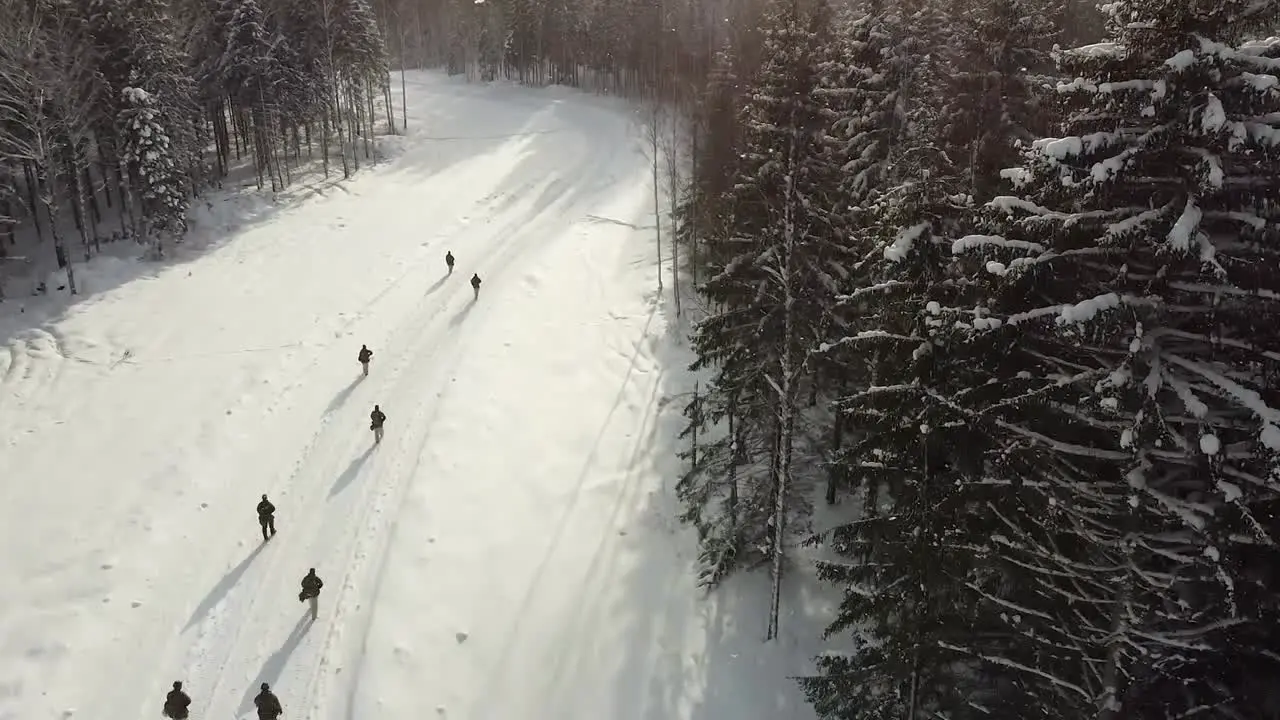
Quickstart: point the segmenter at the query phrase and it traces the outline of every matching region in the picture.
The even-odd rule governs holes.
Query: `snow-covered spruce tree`
[[[279,110],[292,126],[294,152],[297,159],[303,138],[308,145],[308,158],[312,158],[318,140],[322,168],[327,178],[330,171],[329,147],[331,130],[337,111],[333,106],[333,83],[330,78],[330,26],[337,23],[326,16],[334,0],[315,2],[308,0],[281,0],[272,16],[272,32],[276,38],[274,52],[282,71],[277,100]],[[298,138],[300,130],[305,137]]]
[[[346,117],[355,166],[358,171],[357,138],[362,138],[365,157],[369,156],[373,121],[373,92],[382,88],[387,83],[387,54],[372,10],[366,0],[337,0],[339,12],[333,30],[333,58],[340,83],[339,93],[345,103]]]
[[[994,197],[1000,184],[1000,170],[1018,163],[1018,147],[1047,134],[1050,115],[1042,106],[1047,74],[1053,70],[1050,52],[1057,33],[1046,10],[1053,0],[969,0],[956,3],[949,12],[951,34],[943,51],[951,55],[954,68],[945,80],[950,89],[941,100],[944,104],[942,132],[953,160],[968,172],[968,193],[981,203]]]
[[[884,10],[881,2],[871,2],[869,12],[852,17],[842,17],[838,37],[843,49],[841,56],[827,59],[824,76],[832,78],[825,91],[846,93],[848,111],[841,117],[835,117],[829,132],[830,140],[843,160],[840,184],[841,200],[851,205],[850,225],[854,227],[871,225],[868,203],[885,180],[890,150],[902,125],[899,103],[902,78],[910,72],[909,59],[894,52],[894,42],[901,34],[894,31],[892,23],[895,18]],[[875,241],[864,243],[865,248],[875,247]]]
[[[696,104],[694,142],[691,152],[692,165],[689,179],[682,193],[676,216],[676,238],[685,249],[695,288],[701,279],[718,273],[733,256],[718,257],[712,250],[728,248],[726,243],[708,243],[707,237],[722,237],[727,224],[726,201],[734,173],[739,132],[738,108],[742,92],[736,72],[732,46],[726,43],[715,55],[706,83]]]
[[[690,171],[677,208],[674,232],[688,259],[695,292],[708,300],[699,283],[703,278],[719,276],[742,249],[729,241],[741,119],[739,111],[744,88],[737,75],[732,45],[726,42],[715,56],[694,110]],[[765,411],[738,407],[739,395],[713,390],[693,397],[682,411],[688,421],[680,436],[695,441],[698,447],[680,454],[691,466],[675,488],[684,508],[680,520],[696,527],[702,540],[703,581],[712,586],[737,565],[741,470],[745,457],[743,416],[761,416]],[[706,440],[708,427],[726,426],[725,434]],[[702,310],[713,315],[724,309],[719,304]],[[742,353],[734,353],[736,360],[727,364],[746,361]]]
[[[986,438],[948,399],[984,385],[991,347],[977,342],[965,348],[947,343],[954,336],[937,316],[941,309],[964,306],[968,290],[963,278],[954,277],[950,267],[950,236],[967,205],[961,173],[934,165],[931,174],[893,189],[882,198],[880,258],[873,275],[878,283],[867,291],[865,328],[835,343],[873,356],[877,383],[843,396],[837,405],[849,425],[858,429],[858,438],[837,457],[845,477],[878,489],[867,498],[879,507],[833,530],[824,543],[837,558],[819,562],[819,577],[846,589],[836,620],[826,630],[836,649],[817,658],[818,675],[801,682],[822,718],[883,719],[910,717],[988,718],[993,710],[1012,710],[1016,699],[1002,696],[990,675],[980,672],[980,662],[953,649],[955,644],[984,636],[989,628],[978,612],[978,598],[966,585],[987,573],[967,534],[984,524],[981,489],[976,492]],[[968,321],[981,327],[990,320],[979,309]]]
[[[0,24],[6,31],[0,35],[0,157],[13,164],[21,164],[27,172],[33,214],[38,205],[52,221],[48,225],[58,266],[67,270],[67,287],[72,295],[78,292],[73,268],[57,218],[66,188],[74,192],[81,187],[84,158],[83,149],[91,134],[102,86],[94,68],[95,58],[81,19],[66,0],[40,0],[30,8],[0,7]]]
[[[385,74],[388,60],[383,40],[377,25],[377,21],[372,9],[366,0],[343,0],[335,40],[335,54],[346,72],[365,81],[378,81],[378,74]]]
[[[276,22],[273,28],[272,55],[279,74],[274,83],[275,95],[272,105],[278,124],[283,151],[280,164],[285,174],[285,184],[291,182],[289,154],[292,149],[294,161],[300,161],[301,141],[298,128],[308,126],[306,136],[310,140],[309,123],[320,119],[324,105],[324,76],[321,64],[301,50],[306,41],[306,35],[294,36],[289,32],[289,26]]]
[[[894,53],[893,22],[898,16],[884,11],[879,3],[870,3],[870,12],[847,7],[833,20],[832,40],[826,43],[818,59],[814,94],[828,119],[823,139],[829,163],[839,166],[830,194],[831,224],[844,232],[843,244],[850,256],[839,279],[837,311],[832,313],[829,334],[839,337],[855,334],[864,309],[852,298],[860,297],[857,290],[873,283],[866,272],[877,256],[878,238],[875,231],[874,199],[889,171],[890,152],[903,125],[900,113],[900,79],[909,69],[904,58]],[[840,345],[830,351],[810,356],[815,368],[820,368],[824,406],[834,398],[868,386],[871,361],[858,350]],[[834,505],[849,483],[835,459],[847,436],[857,437],[857,429],[849,427],[840,413],[836,413],[830,425],[826,450],[827,475],[826,502]]]
[[[950,399],[985,387],[990,377],[986,369],[999,348],[951,333],[952,322],[982,328],[991,322],[965,277],[954,271],[950,249],[971,207],[966,175],[947,153],[947,93],[951,56],[921,29],[945,32],[942,9],[934,4],[896,6],[877,18],[862,20],[868,37],[885,48],[858,73],[882,96],[894,97],[893,110],[858,118],[861,127],[878,131],[884,150],[878,164],[866,153],[856,159],[866,170],[852,177],[851,194],[870,252],[853,277],[858,284],[843,300],[847,319],[822,353],[844,359],[856,381],[836,405],[855,439],[835,458],[844,480],[868,487],[862,514],[831,532],[823,541],[838,558],[819,562],[820,577],[846,589],[839,613],[827,632],[839,648],[818,657],[818,675],[801,682],[819,714],[828,718],[989,717],[993,709],[1016,712],[1026,705],[1003,690],[994,674],[980,672],[981,662],[955,649],[955,643],[985,636],[991,627],[978,613],[979,598],[967,586],[992,573],[972,551],[971,532],[982,532],[985,494],[979,484],[986,437]],[[940,319],[944,309],[963,308],[968,318]]]
[[[163,256],[162,237],[177,239],[185,232],[188,192],[202,182],[203,130],[195,100],[195,89],[176,39],[175,25],[162,4],[151,0],[124,3],[119,0],[95,0],[84,9],[98,52],[98,68],[109,89],[101,108],[105,111],[94,133],[106,160],[118,163],[120,180],[129,186],[124,188],[138,235],[157,243],[153,252]]]
[[[156,256],[163,257],[166,238],[175,240],[186,232],[188,199],[184,186],[185,177],[176,160],[173,144],[169,137],[154,96],[141,88],[127,87],[122,92],[122,107],[118,120],[122,142],[121,155],[136,187],[135,195],[139,206],[142,236],[152,242]]]
[[[775,610],[789,523],[804,506],[803,494],[792,486],[791,445],[798,430],[797,389],[805,369],[807,350],[818,342],[838,285],[841,251],[828,214],[835,173],[823,137],[828,121],[822,106],[814,97],[814,60],[826,34],[827,13],[821,5],[808,13],[789,0],[773,4],[766,27],[765,62],[751,86],[742,114],[741,154],[726,203],[727,231],[723,238],[708,238],[709,253],[734,256],[701,290],[714,310],[694,329],[695,367],[715,367],[717,374],[707,407],[734,408],[738,449],[748,460],[734,479],[736,505],[730,513],[718,508],[727,494],[724,477],[711,468],[693,475],[683,484],[683,494],[703,536],[704,577],[715,582],[736,565],[762,559],[772,559]]]
[[[1269,641],[1274,641],[1277,594],[1272,569],[1279,560],[1273,515],[1280,478],[1280,398],[1275,317],[1280,301],[1280,250],[1276,115],[1280,64],[1266,46],[1244,44],[1255,27],[1275,27],[1278,3],[1237,1],[1119,2],[1109,5],[1112,41],[1065,54],[1062,68],[1076,79],[1057,87],[1069,111],[1066,137],[1037,140],[1024,167],[1011,173],[1022,192],[991,203],[1009,216],[1002,235],[956,247],[961,252],[980,250],[994,277],[992,308],[1012,339],[1010,366],[1023,368],[1009,400],[985,409],[985,422],[1002,430],[996,440],[1006,476],[1018,475],[1024,514],[1004,517],[1003,559],[1039,576],[1038,587],[1017,594],[1023,649],[1023,682],[1069,717],[1181,717],[1198,707],[1216,716],[1257,717],[1246,679],[1277,670]]]
[[[195,99],[205,117],[215,148],[216,175],[220,178],[226,175],[232,161],[233,144],[238,125],[228,114],[228,101],[220,66],[225,51],[233,8],[220,0],[208,0],[194,5],[189,22],[191,36],[187,48],[190,70],[195,89]],[[234,143],[234,151],[239,158],[239,145]]]
[[[230,99],[233,108],[246,113],[251,120],[254,160],[259,188],[263,186],[265,177],[270,178],[273,190],[278,189],[277,176],[273,153],[274,139],[275,88],[286,74],[274,52],[272,36],[269,32],[263,10],[257,0],[221,0],[224,11],[229,10],[230,17],[226,43],[218,65],[220,84]]]

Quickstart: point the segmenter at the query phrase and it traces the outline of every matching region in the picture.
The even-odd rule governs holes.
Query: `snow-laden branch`
[[[986,246],[993,246],[1024,250],[1031,252],[1042,253],[1046,250],[1043,245],[1027,241],[1007,239],[1001,236],[972,234],[959,238],[952,243],[952,253],[957,256],[969,250]]]
[[[884,339],[913,342],[921,342],[923,338],[912,335],[905,335],[879,330],[865,330],[832,342],[821,343],[817,348],[816,352],[825,353],[845,345],[867,340]]]
[[[994,424],[1047,446],[1054,450],[1065,454],[1102,459],[1126,461],[1132,459],[1129,453],[1094,447],[1083,446],[1055,439],[997,418]]]
[[[1041,670],[1010,659],[978,652],[942,641],[938,641],[938,645],[944,649],[978,658],[989,663],[1003,666],[1040,677],[1056,686],[1076,693],[1087,700],[1092,701],[1093,697],[1090,693],[1080,686]]]
[[[1115,293],[1106,293],[1075,303],[1067,303],[1037,308],[1008,316],[1005,321],[1011,324],[1019,324],[1050,316],[1057,315],[1056,321],[1058,325],[1081,324],[1090,321],[1101,312],[1125,305],[1149,304],[1153,301],[1129,295],[1122,295]]]
[[[1280,452],[1280,411],[1270,407],[1262,397],[1255,391],[1244,387],[1205,365],[1182,357],[1173,353],[1161,353],[1162,358],[1204,378],[1231,396],[1260,419],[1263,424],[1259,439],[1265,446],[1274,451]]]
[[[910,284],[896,280],[890,280],[888,281],[875,284],[855,289],[852,293],[836,296],[837,302],[845,302],[872,294],[884,292],[900,287],[908,286]]]
[[[905,259],[918,239],[931,227],[931,223],[926,221],[904,229],[898,233],[894,241],[884,251],[884,258],[892,262],[900,262]]]
[[[1193,196],[1187,198],[1185,206],[1181,214],[1172,227],[1167,236],[1171,246],[1176,252],[1187,252],[1191,249],[1192,239],[1197,233],[1202,215],[1201,211]]]

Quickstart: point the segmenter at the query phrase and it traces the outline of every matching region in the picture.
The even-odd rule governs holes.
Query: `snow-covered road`
[[[733,611],[699,599],[692,588],[687,545],[665,508],[677,466],[675,440],[686,358],[666,336],[667,320],[654,294],[652,248],[650,171],[622,105],[565,91],[474,87],[417,72],[409,78],[410,134],[389,140],[391,162],[298,203],[246,220],[215,250],[84,300],[55,322],[13,333],[0,356],[0,720],[156,718],[169,683],[181,679],[193,698],[192,719],[249,717],[258,684],[272,683],[289,718],[547,720],[713,717],[805,717],[792,688],[749,689],[733,699],[709,697],[732,659],[713,644],[738,634]],[[325,580],[318,622],[310,623],[296,593],[309,566]],[[278,536],[263,546],[253,510],[263,492],[276,504]],[[375,403],[388,415],[385,440],[373,448],[368,416]],[[769,658],[759,654],[734,671],[747,689]],[[375,352],[369,378],[361,378],[355,355],[363,342]],[[467,282],[474,271],[484,280],[478,301]],[[445,250],[457,256],[457,270],[446,275]]]

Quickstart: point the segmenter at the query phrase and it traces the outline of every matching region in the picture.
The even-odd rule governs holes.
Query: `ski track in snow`
[[[0,538],[12,566],[0,583],[0,720],[158,717],[165,690],[179,679],[192,696],[192,720],[255,717],[252,699],[262,681],[273,685],[290,719],[353,720],[376,717],[559,720],[712,718],[719,701],[703,687],[725,682],[738,654],[711,649],[708,633],[735,636],[735,610],[696,598],[689,562],[659,501],[674,480],[672,380],[688,358],[665,356],[665,316],[653,294],[651,215],[650,171],[622,105],[569,93],[462,85],[428,73],[412,73],[409,136],[388,140],[397,156],[331,192],[321,189],[263,222],[249,222],[207,255],[82,301],[53,323],[0,338]],[[795,646],[762,652],[753,634],[744,691],[730,703],[735,720],[811,717],[793,689],[767,690],[798,671]],[[326,582],[314,624],[296,594],[309,566]],[[263,544],[252,509],[263,492],[277,505],[277,536]],[[385,438],[375,449],[367,417],[375,402],[388,414]],[[363,342],[375,352],[369,377],[362,378],[354,356]],[[454,276],[445,276],[445,249],[459,258]],[[484,280],[477,302],[467,281],[474,271]]]

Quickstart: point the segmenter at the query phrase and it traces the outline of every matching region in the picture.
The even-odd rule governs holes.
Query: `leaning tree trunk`
[[[40,218],[40,210],[41,206],[36,171],[31,161],[24,161],[23,169],[26,181],[28,200],[28,204],[38,240],[44,241],[44,233]]]
[[[782,230],[782,266],[780,270],[783,299],[783,328],[778,366],[778,383],[771,383],[778,396],[778,420],[779,442],[777,479],[774,510],[772,561],[773,584],[771,594],[769,624],[766,639],[776,639],[778,635],[786,518],[787,514],[787,496],[790,489],[793,439],[796,413],[795,384],[799,362],[795,355],[794,266],[797,238],[795,211],[799,201],[795,193],[796,159],[796,141],[793,135],[790,141],[783,207]]]
[[[143,218],[133,193],[132,178],[128,168],[127,161],[118,157],[117,172],[122,204],[122,217],[126,215],[130,218],[130,227],[125,229],[131,230],[134,238],[138,240],[144,239],[142,224]]]
[[[334,115],[333,119],[338,133],[338,142],[343,166],[344,179],[348,179],[351,174],[351,169],[348,163],[343,125],[344,121],[338,79],[333,70],[332,58],[330,64],[330,81]]]
[[[56,256],[60,267],[64,267],[67,275],[68,288],[71,295],[78,295],[73,265],[67,254],[64,239],[56,221],[57,182],[54,173],[49,172],[48,168],[37,166],[35,170],[37,189],[37,193],[50,219],[50,230],[53,241]]]
[[[88,262],[91,258],[91,245],[89,221],[86,210],[86,197],[81,164],[79,160],[73,160],[70,174],[73,179],[73,189],[72,204],[81,237],[85,261]],[[96,237],[96,230],[93,235]]]

